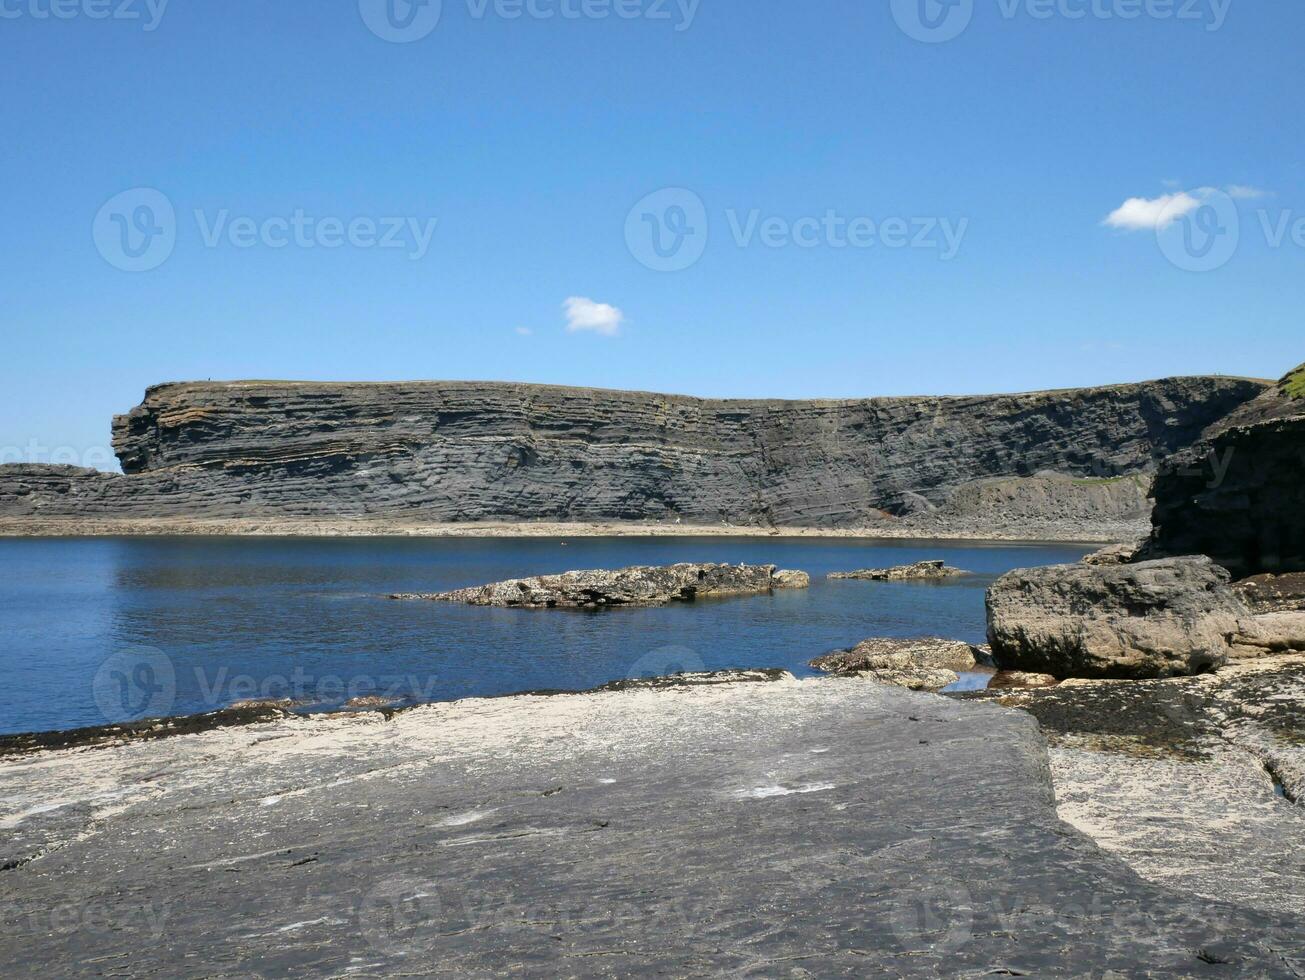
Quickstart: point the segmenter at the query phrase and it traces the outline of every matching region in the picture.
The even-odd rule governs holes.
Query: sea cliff
[[[796,529],[915,528],[924,533],[1012,528],[1036,535],[1040,526],[1145,525],[1146,493],[1158,460],[1192,446],[1211,425],[1264,392],[1266,381],[1201,376],[1114,386],[1010,395],[802,401],[702,399],[670,395],[503,383],[449,382],[378,383],[236,382],[177,383],[151,387],[140,405],[113,421],[113,440],[124,474],[32,465],[0,467],[0,520],[10,532],[73,521],[326,521],[343,525],[382,521],[402,524],[655,522],[674,525]]]

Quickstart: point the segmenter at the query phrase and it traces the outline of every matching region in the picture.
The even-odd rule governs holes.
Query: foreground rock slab
[[[385,719],[375,714],[302,718],[105,749],[40,753],[1,762],[0,835],[6,851],[0,975],[177,977],[230,976],[746,975],[867,976],[1293,976],[1305,969],[1305,933],[1298,913],[1269,912],[1149,882],[1057,818],[1045,747],[1033,719],[1021,712],[871,686],[857,679],[792,680],[640,689],[551,697],[519,697],[421,707]]]
[[[1205,557],[1190,557],[1112,566],[1095,566],[1082,563],[1012,571],[998,579],[987,593],[988,638],[999,668],[1049,674],[1059,678],[1151,678],[1195,674],[1217,667],[1228,660],[1231,640],[1251,611],[1229,587],[1229,573]]]
[[[483,606],[539,608],[570,607],[651,606],[680,601],[689,602],[708,596],[717,597],[766,593],[780,588],[807,588],[810,576],[803,572],[778,569],[773,565],[683,564],[667,566],[634,566],[617,570],[588,570],[510,580],[441,593],[423,594],[395,594],[394,599],[423,599]]]
[[[861,676],[883,683],[915,690],[937,691],[959,681],[956,671],[969,671],[977,665],[974,648],[966,642],[930,637],[913,639],[873,638],[865,640],[848,650],[835,651],[811,661],[810,666],[832,674]]]
[[[941,580],[972,574],[966,571],[945,565],[944,560],[927,560],[906,565],[875,569],[863,569],[851,571],[830,573],[827,578],[834,579],[889,581]]]

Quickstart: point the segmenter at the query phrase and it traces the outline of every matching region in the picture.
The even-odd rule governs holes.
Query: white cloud
[[[1138,197],[1128,199],[1104,219],[1104,224],[1110,227],[1128,230],[1154,230],[1163,228],[1200,207],[1200,199],[1184,190],[1150,199]]]
[[[1135,197],[1127,200],[1104,219],[1103,225],[1130,231],[1141,230],[1161,230],[1195,210],[1214,194],[1225,193],[1233,199],[1246,200],[1268,196],[1268,192],[1252,186],[1232,184],[1228,186],[1221,192],[1218,188],[1206,186],[1189,191],[1177,191],[1154,198]],[[1172,185],[1171,181],[1165,181],[1165,185]]]
[[[567,328],[568,332],[592,331],[601,335],[610,336],[616,335],[624,320],[624,314],[620,309],[605,303],[599,303],[585,297],[570,297],[563,304],[567,318]]]
[[[1250,186],[1233,184],[1228,186],[1226,190],[1229,196],[1235,199],[1257,199],[1267,196],[1267,192],[1258,188]]]
[[[514,329],[516,333],[521,336],[530,336],[534,332],[529,327],[519,326]]]

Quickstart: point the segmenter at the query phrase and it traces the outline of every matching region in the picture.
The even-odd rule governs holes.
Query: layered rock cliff
[[[389,519],[424,521],[658,521],[788,527],[859,527],[899,514],[915,519],[1004,508],[1016,521],[1031,506],[1087,513],[1138,509],[1142,483],[1118,478],[1150,474],[1157,460],[1190,446],[1211,425],[1265,390],[1263,382],[1226,378],[1179,378],[1146,383],[1015,395],[810,401],[726,400],[518,384],[454,382],[356,384],[280,382],[181,383],[151,387],[141,405],[114,421],[114,445],[125,472],[120,477],[52,467],[0,467],[0,518],[238,518]]]
[[[1154,528],[1147,555],[1206,554],[1239,576],[1305,570],[1305,364],[1226,417],[1214,423],[1199,442],[1164,462],[1155,483]]]

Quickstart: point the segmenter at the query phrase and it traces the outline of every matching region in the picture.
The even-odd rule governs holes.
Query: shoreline
[[[382,706],[359,707],[346,704],[318,709],[283,699],[259,699],[232,703],[205,711],[91,725],[0,734],[0,761],[74,750],[104,749],[288,720],[320,721],[372,714],[389,721],[395,717],[422,708],[482,701],[495,702],[516,699],[569,697],[639,690],[687,689],[702,686],[800,680],[795,674],[780,667],[736,668],[648,678],[620,678],[587,688],[543,688],[433,700],[395,702]]]
[[[1147,530],[1136,524],[1107,525],[1094,531],[1077,525],[1069,527],[1031,522],[1017,527],[1002,525],[935,525],[879,524],[844,528],[669,524],[661,522],[471,522],[461,523],[377,520],[135,518],[131,519],[36,519],[0,520],[0,538],[189,537],[343,537],[375,538],[398,537],[465,538],[698,537],[813,538],[1013,544],[1071,544],[1098,545],[1138,539]]]

